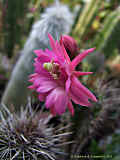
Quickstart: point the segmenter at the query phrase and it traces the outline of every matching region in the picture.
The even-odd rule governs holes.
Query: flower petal
[[[79,104],[83,106],[90,106],[91,105],[89,101],[88,100],[88,96],[83,93],[82,92],[82,91],[77,88],[73,86],[71,86],[70,91],[70,96],[73,101],[77,104]]]
[[[68,64],[71,62],[69,57],[64,47],[63,43],[61,43],[62,48],[62,52],[64,56],[66,61],[67,61]]]
[[[31,85],[26,88],[34,90],[35,89],[34,85]]]
[[[68,98],[63,88],[59,87],[50,92],[48,96],[46,98],[46,103],[45,104],[46,108],[52,108],[50,107],[54,106],[54,109],[56,112],[57,113],[60,115],[63,113],[64,113],[68,103]]]
[[[39,74],[35,73],[32,73],[34,74],[29,75],[29,78],[33,78],[37,76]]]
[[[73,74],[77,77],[84,75],[94,74],[92,73],[94,72],[86,72],[74,71]]]
[[[57,57],[53,51],[46,48],[45,51],[47,54],[47,56],[48,54],[51,59],[56,58],[57,58]]]
[[[49,93],[49,94],[46,98],[46,100],[45,104],[46,108],[49,108],[54,105],[55,101],[57,97],[57,88],[55,89]]]
[[[37,76],[29,80],[32,82],[33,82],[34,86],[38,88],[42,83],[42,82],[49,81],[53,80],[48,77],[43,76],[38,74]]]
[[[38,62],[42,64],[46,62],[50,62],[51,60],[51,58],[47,55],[42,55],[40,56],[36,58],[35,57],[35,62]]]
[[[73,77],[72,82],[74,83],[74,87],[75,85],[82,93],[83,91],[84,96],[85,95],[92,100],[96,102],[97,102],[97,101],[96,97],[92,94],[93,93],[89,91],[86,87],[81,84],[79,80],[75,77]]]
[[[37,92],[42,93],[44,93],[49,91],[57,87],[57,83],[56,83],[52,81],[45,81],[41,82],[41,83],[38,89],[37,88]]]
[[[57,92],[58,95],[55,102],[55,108],[56,112],[60,115],[64,113],[68,103],[68,97],[64,90],[60,91],[59,90],[59,95]]]
[[[53,51],[59,56],[59,53],[56,47],[56,44],[53,38],[49,33],[48,36],[48,37],[50,41],[50,45]]]
[[[41,49],[37,50],[34,50],[34,52],[39,58],[41,55],[46,56],[46,53]]]
[[[62,65],[65,64],[66,60],[64,55],[63,50],[58,41],[56,41],[56,46],[59,52],[59,59],[57,58]]]
[[[74,70],[77,65],[85,58],[88,54],[89,53],[93,52],[95,49],[96,48],[93,48],[86,50],[82,53],[81,53],[76,57],[72,60],[71,64],[71,68]]]
[[[69,76],[68,78],[65,85],[66,87],[66,91],[68,94],[69,90],[71,84],[71,80]]]

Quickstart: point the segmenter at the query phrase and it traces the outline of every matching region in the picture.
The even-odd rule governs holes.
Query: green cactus
[[[9,58],[11,58],[12,57],[14,48],[16,43],[19,44],[20,44],[20,42],[22,34],[21,35],[22,31],[22,30],[24,22],[23,22],[26,9],[26,1],[28,4],[28,1],[24,0],[17,1],[15,0],[10,1],[8,0],[4,0],[3,3],[3,8],[4,6],[2,15],[3,17],[3,24],[4,40],[4,49]]]
[[[80,40],[81,42],[84,37],[89,31],[89,29],[98,12],[104,0],[100,0],[94,1],[96,0],[90,0],[92,1],[86,4],[84,9],[83,10],[83,11],[80,15],[78,22],[75,29],[74,28],[73,34],[78,35],[79,35]]]
[[[33,63],[35,55],[33,51],[36,49],[44,49],[49,47],[48,33],[49,33],[56,39],[58,39],[62,33],[68,33],[72,24],[72,16],[67,7],[59,4],[57,4],[47,9],[45,13],[42,15],[42,19],[36,23],[33,27],[32,31],[27,41],[23,50],[22,51],[22,55],[18,61],[12,73],[11,78],[5,91],[2,98],[2,102],[8,106],[9,104],[13,104],[17,110],[22,104],[25,104],[28,94],[30,94],[30,92],[27,87],[30,85],[28,82],[29,77],[28,77],[32,72],[33,74]],[[53,13],[54,11],[54,15]]]
[[[97,34],[93,43],[94,46],[96,46],[97,51],[103,52],[106,58],[110,57],[113,53],[114,49],[117,48],[120,43],[120,37],[119,39],[120,35],[120,10],[119,8],[113,12],[109,15],[108,15],[103,24],[103,27],[99,33]]]

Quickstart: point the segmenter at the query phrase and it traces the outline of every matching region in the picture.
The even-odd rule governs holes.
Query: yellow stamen
[[[49,73],[50,71],[50,73],[53,77],[54,79],[58,79],[59,77],[59,64],[55,63],[54,64],[54,60],[51,60],[51,62],[47,62],[43,64],[43,68],[47,70]]]

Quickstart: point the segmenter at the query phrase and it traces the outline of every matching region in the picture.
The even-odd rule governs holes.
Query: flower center
[[[60,74],[59,64],[54,62],[52,59],[51,62],[48,62],[43,64],[43,68],[49,72],[53,77],[54,79],[58,79]]]

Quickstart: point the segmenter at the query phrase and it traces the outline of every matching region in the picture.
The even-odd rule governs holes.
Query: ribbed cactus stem
[[[20,42],[22,34],[22,31],[23,27],[22,29],[24,22],[24,18],[26,11],[26,7],[27,9],[26,4],[29,2],[25,0],[15,1],[17,0],[8,1],[10,0],[4,0],[3,3],[3,8],[4,6],[2,14],[3,18],[3,25],[4,41],[4,49],[8,57],[11,58],[13,54],[14,48],[16,43],[19,43],[20,45]],[[21,11],[22,9],[22,13]]]
[[[120,42],[120,38],[119,40],[120,34],[120,10],[118,7],[118,9],[110,14],[105,20],[103,24],[103,27],[99,33],[96,37],[93,44],[96,46],[97,50],[102,51],[100,52],[104,52],[105,56],[108,57],[112,54],[115,48],[117,48]]]
[[[26,102],[28,94],[30,94],[30,92],[27,88],[29,84],[28,81],[28,77],[33,71],[33,63],[35,55],[34,50],[37,49],[44,49],[49,47],[49,43],[48,34],[49,32],[54,38],[55,39],[59,39],[60,35],[64,33],[68,33],[70,30],[72,23],[72,15],[67,7],[59,4],[59,8],[58,10],[58,6],[55,5],[50,7],[51,8],[46,9],[45,13],[41,16],[42,19],[35,24],[32,29],[32,31],[22,51],[22,55],[18,61],[12,73],[11,78],[6,89],[4,94],[2,98],[2,102],[8,106],[10,104],[15,104],[13,105],[17,108]]]
[[[82,32],[80,33],[81,35],[81,40],[82,38],[87,32],[88,30],[89,32],[89,27],[90,27],[98,12],[101,6],[102,6],[103,0],[100,0],[96,1],[97,2],[93,5],[93,9],[92,7],[91,10],[88,15],[86,19],[86,21],[84,25],[83,27],[82,25]]]
[[[81,41],[88,32],[90,27],[98,12],[103,2],[103,0],[96,0],[98,1],[90,0],[92,1],[86,4],[84,9],[83,10],[83,11],[80,16],[78,22],[78,24],[77,24],[75,29],[73,33],[73,34],[77,35],[75,34],[79,35]]]
[[[75,29],[74,32],[75,33],[79,32],[78,31],[85,22],[88,15],[91,10],[91,8],[94,6],[92,5],[96,2],[93,0],[91,2],[86,4],[81,15],[80,16],[79,21],[78,19],[78,24],[77,24]]]

